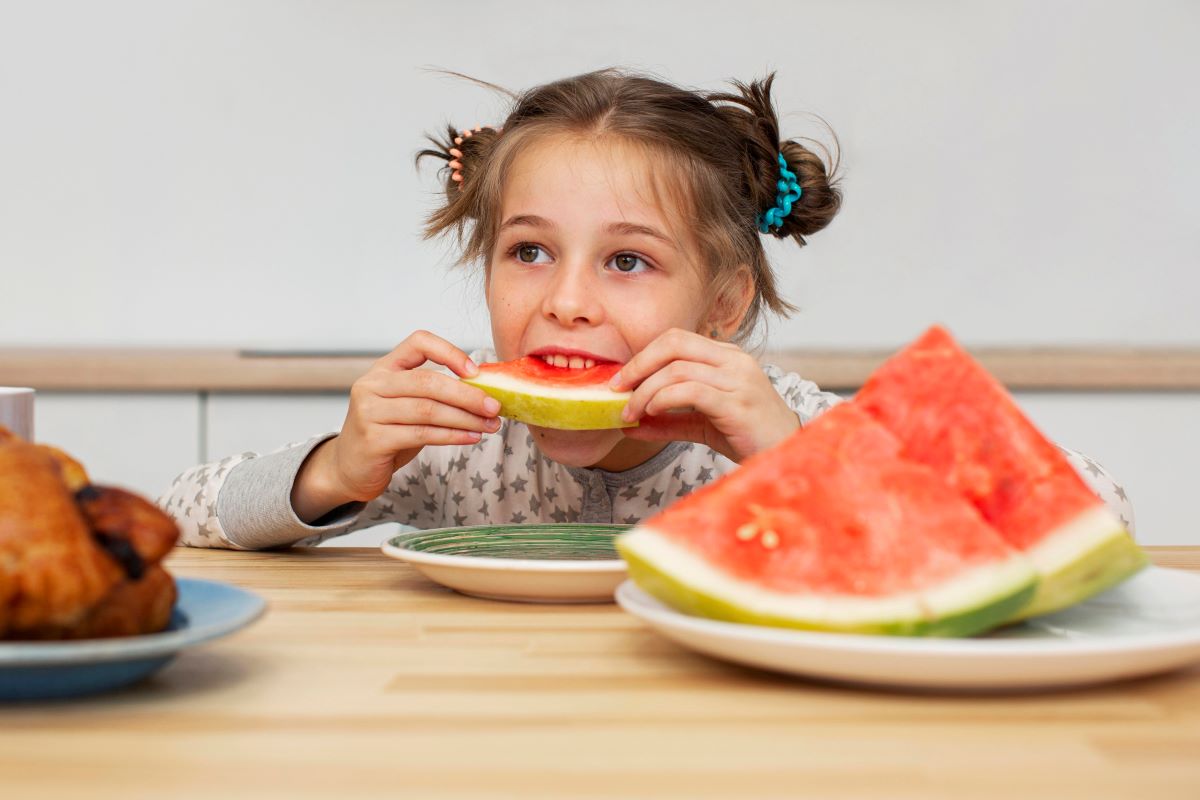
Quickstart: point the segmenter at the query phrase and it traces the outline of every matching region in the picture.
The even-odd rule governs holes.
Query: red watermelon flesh
[[[638,584],[667,603],[701,615],[749,622],[826,630],[933,635],[968,635],[995,625],[1029,600],[1036,579],[1025,561],[986,524],[974,508],[925,467],[902,459],[900,442],[857,407],[847,404],[834,408],[779,445],[746,461],[738,470],[689,495],[620,538],[617,544]]]
[[[506,362],[491,363],[479,365],[480,374],[501,373],[530,382],[543,384],[549,387],[595,387],[606,388],[610,379],[621,369],[621,364],[614,362],[599,363],[589,368],[573,368],[552,366],[542,358],[535,356],[528,356]]]
[[[1111,515],[1054,444],[1029,421],[1005,389],[942,328],[936,326],[885,363],[867,380],[853,402],[880,422],[903,443],[903,457],[926,465],[971,502],[1008,542],[1034,560],[1043,580],[1037,597],[1021,616],[1044,613],[1073,604],[1129,576],[1146,561],[1119,521]]]
[[[462,380],[480,388],[501,403],[500,415],[535,426],[571,430],[594,430],[633,427],[638,423],[622,420],[621,414],[628,402],[632,392],[614,392],[608,382],[621,367],[620,363],[604,362],[585,368],[576,368],[552,366],[538,356],[528,356],[514,360],[480,365],[478,375]]]

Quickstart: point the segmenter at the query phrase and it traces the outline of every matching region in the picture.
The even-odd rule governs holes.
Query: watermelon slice
[[[608,382],[621,367],[619,363],[602,363],[586,368],[554,367],[538,356],[528,356],[516,360],[479,365],[479,375],[462,381],[482,389],[501,403],[500,415],[536,426],[568,430],[592,430],[634,427],[638,423],[623,421],[620,416],[632,393],[612,391]]]
[[[616,546],[629,565],[630,577],[643,589],[686,613],[747,623],[844,632],[963,637],[991,628],[1024,607],[1034,594],[1037,579],[1027,560],[1006,544],[973,507],[928,468],[901,458],[901,442],[855,405],[843,403],[775,447],[746,460],[739,469],[698,490],[618,538]]]
[[[1008,543],[1028,556],[1042,578],[1035,599],[1015,617],[1024,618],[1067,607],[1116,584],[1146,565],[1146,558],[1119,520],[1112,515],[1059,451],[1023,414],[1006,390],[943,329],[936,326],[873,372],[853,401],[878,420],[903,443],[903,456],[927,465],[969,500]]]

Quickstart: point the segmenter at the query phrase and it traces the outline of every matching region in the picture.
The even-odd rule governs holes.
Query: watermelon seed
[[[740,541],[750,541],[761,533],[763,547],[767,549],[773,549],[779,546],[779,535],[773,530],[766,527],[767,510],[760,505],[752,503],[748,505],[748,509],[755,518],[749,522],[745,523],[736,529],[735,534]]]

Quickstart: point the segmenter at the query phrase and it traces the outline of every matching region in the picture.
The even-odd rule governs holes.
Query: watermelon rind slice
[[[535,426],[565,430],[597,430],[636,427],[638,423],[621,420],[621,415],[632,393],[612,391],[603,386],[573,386],[557,387],[495,372],[480,372],[476,377],[462,379],[465,383],[478,387],[501,403],[499,415]]]
[[[1064,609],[1120,583],[1147,565],[1148,558],[1126,529],[1107,507],[1101,505],[1087,509],[1053,531],[1025,552],[1041,578],[1037,591],[1029,605],[1014,614],[1011,622]]]
[[[852,401],[872,415],[904,443],[904,458],[928,465],[965,496],[1010,545],[1028,557],[1040,575],[1039,589],[1031,604],[1013,617],[1017,620],[1058,611],[1111,587],[1138,571],[1148,561],[1133,539],[1056,446],[1031,421],[1004,386],[941,326],[934,326],[874,371]]]
[[[884,596],[806,595],[776,593],[735,579],[649,525],[643,524],[617,538],[616,547],[628,565],[630,578],[645,591],[675,609],[692,615],[747,624],[839,633],[942,637],[967,637],[996,627],[1029,605],[1037,590],[1037,576],[1027,559],[1015,553],[1009,558],[979,566],[936,585],[917,591]]]

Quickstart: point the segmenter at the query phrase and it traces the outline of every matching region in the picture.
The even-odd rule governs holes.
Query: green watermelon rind
[[[1122,582],[1149,564],[1148,558],[1118,519],[1105,506],[1096,506],[1085,511],[1050,533],[1025,553],[1040,576],[1038,591],[1028,605],[1014,614],[1010,621],[1014,622],[1064,609],[1102,592]]]
[[[1014,553],[1011,559],[997,567],[998,580],[992,580],[984,592],[975,592],[968,601],[960,603],[940,615],[905,618],[883,615],[876,619],[863,619],[853,622],[833,622],[828,619],[800,618],[761,612],[738,604],[731,598],[697,588],[693,583],[643,557],[638,545],[639,537],[651,536],[662,537],[659,533],[641,526],[616,539],[617,550],[627,563],[630,578],[641,588],[669,606],[690,615],[746,624],[826,632],[859,634],[936,637],[965,637],[987,631],[1009,620],[1030,602],[1036,593],[1038,581],[1035,573],[1021,556]],[[681,559],[668,559],[676,569]]]
[[[544,428],[556,428],[560,431],[604,431],[608,429],[637,427],[637,422],[630,422],[620,419],[620,414],[629,403],[629,392],[606,392],[596,389],[578,390],[573,387],[557,390],[550,386],[528,383],[527,389],[518,390],[494,385],[481,373],[478,378],[463,378],[463,383],[478,387],[500,401],[500,416]],[[613,398],[595,397],[609,393]]]

